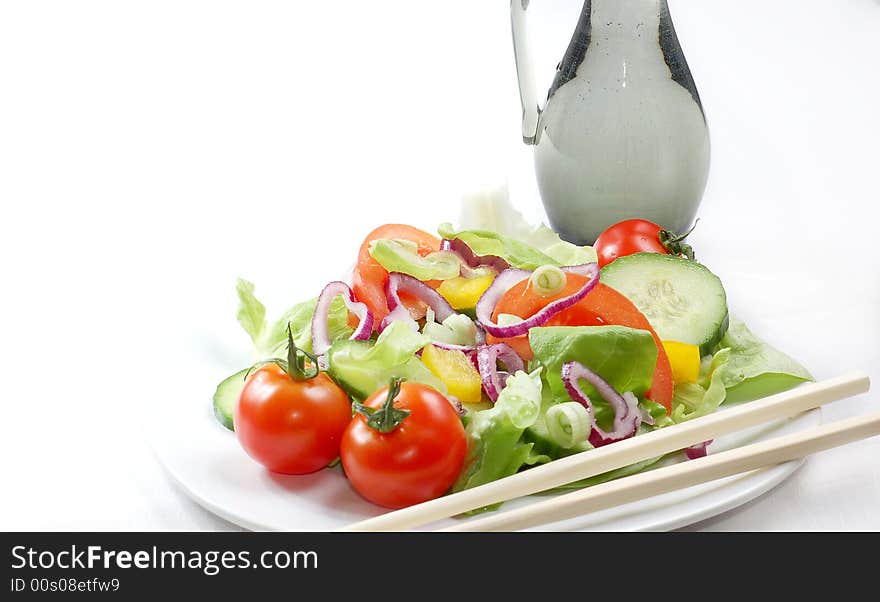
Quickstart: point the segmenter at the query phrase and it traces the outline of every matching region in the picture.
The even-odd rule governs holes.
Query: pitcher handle
[[[528,34],[526,16],[529,0],[511,0],[511,25],[516,69],[522,109],[522,134],[524,143],[534,145],[537,140],[538,124],[542,109],[538,103],[531,56],[528,45]]]

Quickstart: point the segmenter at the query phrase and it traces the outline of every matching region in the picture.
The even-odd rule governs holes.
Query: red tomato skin
[[[654,223],[641,219],[630,219],[615,224],[606,229],[597,239],[594,246],[597,253],[600,268],[620,257],[642,252],[669,254],[668,250],[663,246],[659,239],[659,232],[664,228]]]
[[[343,437],[340,455],[345,472],[354,489],[368,501],[388,508],[397,509],[437,498],[447,492],[456,480],[463,466],[467,449],[466,435],[459,416],[445,397],[432,388],[416,383],[404,382],[394,404],[395,408],[407,409],[411,412],[395,430],[383,434],[368,426],[363,415],[356,415],[349,425]],[[385,401],[388,389],[384,388],[369,398],[364,404],[378,409]]]
[[[419,248],[418,252],[423,256],[440,249],[440,240],[431,234],[405,224],[385,224],[373,230],[364,240],[359,250],[358,260],[352,275],[352,289],[357,299],[367,305],[373,315],[374,321],[374,329],[378,329],[383,318],[389,313],[385,292],[385,286],[389,273],[372,256],[369,252],[371,242],[378,239],[393,238],[409,240],[417,243]],[[401,301],[405,304],[416,319],[424,316],[425,305],[408,297],[405,293],[401,293]]]
[[[241,394],[234,416],[235,433],[241,445],[252,458],[270,471],[285,474],[307,474],[324,468],[339,455],[339,448],[343,434],[351,420],[351,405],[347,395],[323,372],[314,378],[302,381],[294,381],[277,365],[269,364],[260,368],[250,376]]]
[[[659,351],[651,388],[647,395],[652,400],[662,405],[670,412],[673,392],[672,370],[667,355],[660,339],[644,315],[625,297],[613,289],[599,282],[596,286],[583,300],[552,317],[544,326],[583,326],[618,325],[650,331]],[[533,314],[557,298],[572,294],[586,282],[585,277],[569,273],[565,289],[555,296],[541,297],[532,293],[527,280],[511,288],[498,303],[493,314],[493,320],[497,320],[497,314],[503,313],[527,317]],[[499,339],[490,335],[486,338],[489,343],[504,342],[511,346],[524,360],[529,361],[533,355],[527,336]]]

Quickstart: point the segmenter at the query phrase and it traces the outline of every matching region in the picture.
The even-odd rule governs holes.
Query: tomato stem
[[[252,370],[268,364],[274,364],[280,367],[294,381],[303,381],[311,379],[317,376],[320,371],[320,369],[317,357],[297,347],[293,339],[290,323],[288,323],[288,344],[287,359],[275,358],[260,361],[254,364],[246,373],[245,378],[249,375]],[[307,358],[312,364],[311,370],[307,367],[306,362]]]
[[[367,406],[359,402],[353,403],[353,409],[367,418],[367,425],[372,428],[382,433],[387,433],[396,429],[411,412],[407,409],[400,409],[393,406],[396,397],[399,395],[404,379],[393,377],[390,381],[387,394],[386,399],[381,408],[377,409]]]
[[[695,260],[694,252],[692,247],[683,241],[694,231],[700,219],[697,219],[691,228],[683,234],[679,235],[666,230],[660,230],[658,234],[658,240],[669,253],[673,255],[685,256],[688,260]]]
[[[308,380],[315,377],[320,370],[317,357],[297,347],[293,339],[290,323],[288,323],[288,368],[286,371],[291,378],[296,381]],[[311,361],[313,367],[311,371],[307,370],[306,363],[306,358]]]

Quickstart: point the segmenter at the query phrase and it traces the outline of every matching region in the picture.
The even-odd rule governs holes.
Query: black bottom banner
[[[642,589],[681,592],[701,583],[732,593],[766,594],[775,585],[789,592],[804,586],[813,591],[824,580],[844,579],[849,589],[862,579],[867,583],[876,573],[877,534],[813,533],[761,534],[738,533],[720,534],[683,533],[661,534],[569,533],[469,534],[385,533],[12,533],[0,534],[4,549],[0,600],[80,594],[128,599],[160,594],[221,595],[223,600],[235,595],[276,594],[300,598],[308,591],[334,597],[346,591],[370,596],[415,599],[443,596],[471,599],[480,591],[497,596],[506,591],[521,599],[534,595],[550,600],[565,592],[630,596]]]

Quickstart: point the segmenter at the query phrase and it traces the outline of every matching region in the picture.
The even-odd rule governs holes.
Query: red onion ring
[[[559,268],[566,272],[577,274],[585,277],[592,278],[594,273],[594,268],[591,266],[598,266],[598,263],[589,263],[585,264],[582,264],[570,266],[566,266]]]
[[[472,353],[477,350],[477,346],[471,346],[461,345],[439,342],[433,341],[432,345],[438,348],[445,350],[451,350],[464,352],[466,354]]]
[[[707,446],[714,441],[711,439],[701,443],[693,445],[685,449],[685,454],[689,460],[693,460],[707,456]]]
[[[436,321],[442,322],[447,318],[457,313],[443,296],[425,283],[411,276],[393,271],[389,276],[385,286],[386,301],[390,312],[382,321],[379,327],[380,332],[386,328],[391,322],[399,320],[409,323],[413,330],[418,331],[418,323],[413,319],[405,305],[401,302],[398,292],[403,291],[409,293],[428,305],[434,312]]]
[[[589,438],[591,444],[596,447],[631,437],[635,434],[641,421],[637,398],[631,393],[621,395],[606,381],[597,374],[580,363],[572,360],[563,365],[561,373],[566,390],[571,398],[585,406],[590,416],[592,428]],[[577,383],[581,379],[587,380],[597,391],[604,400],[610,404],[615,415],[612,432],[606,432],[601,429],[596,422],[592,402]]]
[[[476,364],[483,384],[483,388],[487,395],[493,402],[497,400],[506,383],[507,376],[525,368],[522,360],[511,347],[504,343],[499,343],[491,345],[478,347],[476,355]],[[502,362],[506,369],[505,374],[500,373],[497,365],[498,361]]]
[[[440,251],[449,251],[457,255],[468,268],[476,268],[484,266],[490,267],[499,273],[502,272],[510,267],[509,263],[501,257],[494,255],[477,256],[474,252],[463,240],[457,238],[455,239],[442,239]],[[462,275],[467,275],[468,271],[462,269]]]
[[[352,290],[345,282],[335,281],[326,285],[319,296],[311,324],[313,354],[320,356],[324,354],[331,346],[328,328],[329,309],[332,302],[337,296],[342,296],[348,310],[359,318],[359,324],[349,339],[354,340],[367,340],[372,333],[374,320],[372,314],[364,303],[358,302]]]
[[[498,338],[507,338],[525,335],[530,328],[541,326],[556,314],[579,302],[595,287],[599,280],[599,270],[597,262],[576,266],[572,266],[561,268],[565,271],[586,276],[590,279],[577,291],[571,295],[559,299],[547,305],[532,316],[512,325],[500,326],[492,321],[492,315],[499,301],[509,289],[530,276],[531,272],[525,270],[509,269],[499,274],[490,286],[479,299],[476,306],[476,315],[478,323],[490,334]]]

